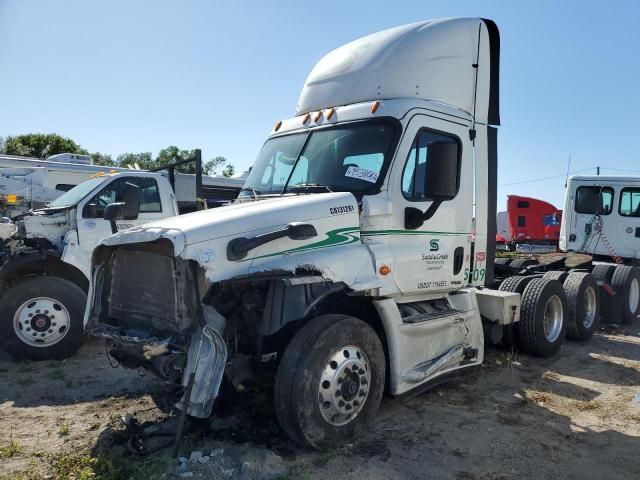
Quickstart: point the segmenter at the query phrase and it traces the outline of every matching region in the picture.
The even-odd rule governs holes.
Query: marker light
[[[6,196],[6,199],[7,203],[13,204],[17,203],[17,195],[13,194],[10,194]]]
[[[329,108],[327,111],[326,116],[327,120],[331,119],[331,118],[334,114],[335,113],[335,109],[333,108]]]
[[[303,118],[302,123],[304,125],[309,121],[310,115],[308,112],[307,114],[305,114]]]
[[[382,265],[381,267],[380,265],[379,271],[380,275],[385,276],[391,273],[391,271],[390,267],[386,265]]]
[[[378,110],[380,103],[379,101],[375,101],[371,106],[371,113],[375,113]]]
[[[276,132],[280,129],[282,125],[282,121],[277,121],[274,127],[274,131]]]
[[[320,109],[314,116],[313,121],[317,123],[321,116],[322,116],[322,112]]]

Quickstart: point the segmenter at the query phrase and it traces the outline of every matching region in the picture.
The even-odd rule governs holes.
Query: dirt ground
[[[174,393],[151,375],[111,367],[100,342],[89,342],[77,356],[64,362],[16,363],[0,352],[0,478],[103,479],[209,478],[254,479],[419,479],[492,480],[523,479],[640,479],[640,325],[599,334],[587,344],[567,342],[558,358],[545,360],[498,350],[489,350],[484,366],[462,378],[412,398],[383,400],[379,415],[369,432],[353,445],[328,453],[308,451],[288,441],[274,419],[268,394],[232,400],[219,408],[226,416],[189,425],[181,453],[188,458],[182,465],[170,458],[169,447],[153,451],[172,441],[168,433],[175,429]],[[133,455],[132,451],[152,451],[147,455]]]

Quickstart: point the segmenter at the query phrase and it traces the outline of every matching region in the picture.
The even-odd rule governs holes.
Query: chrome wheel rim
[[[362,410],[367,400],[370,388],[371,376],[369,360],[363,350],[355,346],[350,345],[342,348],[335,352],[328,360],[322,372],[318,387],[318,401],[321,414],[328,423],[335,426],[341,426],[353,421]]]
[[[591,327],[595,321],[597,305],[596,294],[592,287],[588,287],[585,291],[584,300],[584,312],[583,325],[587,328]]]
[[[562,328],[563,316],[563,307],[561,299],[557,295],[553,295],[548,301],[545,306],[543,324],[544,334],[547,340],[552,343],[558,339]]]
[[[629,290],[629,306],[630,312],[635,313],[638,308],[638,304],[640,301],[640,285],[637,278],[633,278],[631,282]]]
[[[30,346],[37,347],[49,347],[61,341],[68,333],[70,321],[70,316],[65,306],[60,302],[54,299],[47,297],[36,297],[26,301],[15,311],[13,322],[14,330],[18,338],[24,343]]]

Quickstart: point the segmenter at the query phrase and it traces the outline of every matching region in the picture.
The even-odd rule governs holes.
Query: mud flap
[[[203,314],[206,322],[205,326],[195,332],[192,337],[187,356],[187,364],[183,374],[182,385],[187,388],[192,372],[196,374],[188,403],[184,395],[176,405],[179,409],[183,409],[186,401],[187,405],[187,413],[192,416],[205,419],[211,415],[213,403],[218,394],[223,376],[227,358],[227,348],[222,335],[227,321],[212,307],[203,305]]]

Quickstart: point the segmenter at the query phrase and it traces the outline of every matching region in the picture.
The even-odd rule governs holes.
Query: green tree
[[[87,154],[88,152],[70,138],[64,137],[54,133],[46,134],[36,133],[13,136],[7,136],[4,140],[4,154],[24,156],[39,158],[43,159],[51,155],[62,153],[66,153]]]
[[[217,156],[212,159],[208,161],[203,164],[203,173],[207,175],[215,175],[219,168],[223,167],[224,164],[227,163],[227,159],[222,156]]]
[[[126,167],[138,165],[141,169],[146,170],[154,168],[155,164],[154,160],[152,156],[151,152],[142,152],[140,153],[127,153],[118,155],[116,160],[116,164],[121,167]]]
[[[230,177],[234,175],[235,173],[235,167],[231,164],[227,164],[224,168],[222,172],[222,175],[225,177]]]
[[[161,150],[154,161],[157,168],[173,163],[194,158],[195,154],[195,150],[186,150],[180,149],[176,146],[171,145],[171,146]],[[177,167],[177,171],[184,173],[188,173],[195,174],[195,165],[193,162]]]
[[[118,166],[114,160],[113,160],[112,156],[107,154],[103,154],[99,152],[95,152],[89,154],[92,158],[95,165],[114,167]]]

